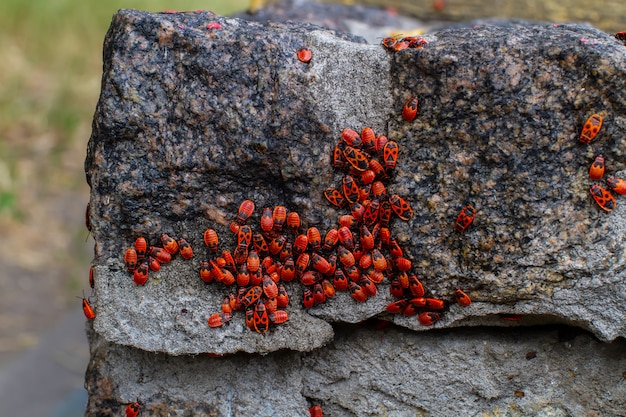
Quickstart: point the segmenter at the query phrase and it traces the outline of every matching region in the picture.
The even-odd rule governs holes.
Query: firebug
[[[306,47],[301,47],[297,52],[297,59],[304,63],[309,63],[312,58],[312,53],[310,49]]]
[[[323,417],[323,412],[321,406],[317,405],[315,405],[308,409],[308,410],[310,414],[310,417]]]
[[[128,404],[125,410],[126,416],[127,417],[137,417],[140,411],[141,407],[141,406],[139,402],[135,402]]]
[[[341,228],[342,227],[355,228],[359,225],[359,220],[354,216],[350,214],[351,215],[344,215],[340,216],[338,220]]]
[[[394,194],[389,197],[389,202],[393,211],[397,216],[403,220],[407,221],[411,219],[413,215],[413,210],[409,203],[397,194]]]
[[[253,321],[255,330],[259,333],[264,333],[268,331],[269,327],[269,318],[266,309],[265,305],[261,302],[256,304],[254,310]]]
[[[245,310],[245,318],[246,326],[251,330],[255,330],[254,323],[254,308],[252,307]]]
[[[589,144],[598,134],[602,126],[603,118],[597,114],[593,114],[585,123],[581,132],[580,137],[580,141],[585,144]]]
[[[408,99],[408,100],[405,104],[402,111],[402,116],[405,121],[413,121],[415,118],[417,114],[418,110],[418,99],[414,97],[412,97]]]
[[[309,227],[307,230],[307,237],[308,243],[312,251],[316,252],[321,250],[321,235],[319,230],[315,227]]]
[[[306,286],[311,286],[318,282],[321,278],[320,272],[311,270],[306,270],[300,277],[300,282]]]
[[[373,249],[371,252],[372,261],[374,268],[378,271],[385,271],[387,268],[387,261],[384,255],[377,249]]]
[[[237,283],[238,286],[242,287],[246,287],[250,282],[250,271],[249,273],[246,263],[242,264],[238,270],[236,279]]]
[[[338,237],[341,244],[346,248],[350,250],[354,248],[354,237],[350,228],[346,227],[347,226],[343,226],[338,229]]]
[[[398,278],[392,278],[390,282],[390,293],[393,297],[397,298],[401,298],[402,297],[404,292],[402,287],[401,286]]]
[[[124,262],[129,272],[134,272],[137,267],[137,264],[138,258],[136,250],[134,248],[130,248],[126,250],[124,257]]]
[[[626,180],[622,179],[623,178],[608,177],[606,181],[608,186],[612,189],[611,190],[618,194],[622,195],[626,194]]]
[[[466,307],[470,305],[472,302],[469,296],[464,292],[460,289],[456,289],[454,292],[454,296],[457,303],[462,306]]]
[[[220,268],[221,276],[221,281],[223,284],[228,286],[234,284],[235,280],[236,280],[233,274],[228,270],[224,268]]]
[[[85,297],[83,292],[82,302],[82,306],[83,312],[85,316],[88,320],[93,320],[95,317],[95,313],[87,298]]]
[[[377,292],[377,288],[375,284],[367,277],[364,276],[360,282],[361,288],[364,290],[368,297],[376,296]]]
[[[159,247],[151,246],[149,250],[149,255],[155,258],[162,264],[169,263],[171,260],[171,254],[164,249]]]
[[[334,148],[333,153],[333,166],[336,168],[342,168],[345,164],[343,153],[343,149],[345,148],[345,143],[340,141],[341,142],[338,142]]]
[[[293,235],[297,235],[300,227],[301,223],[300,217],[298,213],[294,211],[290,211],[287,217],[286,223],[288,232]]]
[[[598,205],[604,210],[608,212],[612,211],[615,207],[616,203],[615,199],[612,194],[601,186],[595,183],[590,186],[590,192],[592,196]]]
[[[272,216],[272,209],[269,207],[267,207],[263,209],[260,221],[260,226],[262,231],[266,233],[267,233],[271,232],[274,226],[274,224]]]
[[[155,258],[151,256],[149,256],[147,261],[149,266],[149,269],[153,271],[159,271],[161,266],[158,260]]]
[[[162,234],[160,239],[162,243],[165,250],[172,255],[173,255],[178,252],[179,249],[178,244],[175,239],[166,234]]]
[[[335,272],[333,280],[333,284],[336,290],[340,291],[344,291],[348,289],[348,281],[342,269],[338,268],[335,271]]]
[[[203,281],[207,283],[211,283],[213,280],[212,272],[211,267],[209,261],[203,260],[201,264],[199,272],[200,277]]]
[[[409,289],[411,293],[414,297],[423,297],[425,293],[424,287],[417,277],[416,275],[412,275],[408,277],[408,283]]]
[[[265,239],[261,233],[257,233],[253,234],[252,239],[254,246],[254,250],[255,250],[259,253],[268,253],[269,251],[269,247]]]
[[[134,272],[133,275],[133,280],[136,284],[141,286],[146,284],[145,283],[147,282],[148,278],[148,274],[149,266],[147,261],[143,261],[137,268]]]
[[[347,175],[343,177],[342,184],[342,190],[346,200],[350,203],[354,203],[358,201],[359,195],[359,188],[357,182],[351,175]]]
[[[412,264],[410,260],[406,258],[402,257],[398,257],[400,258],[395,258],[394,261],[395,266],[399,271],[404,272],[405,272],[411,269]]]
[[[235,221],[231,221],[229,225],[229,229],[233,234],[237,234],[241,225]]]
[[[327,200],[333,205],[339,208],[344,207],[347,203],[347,201],[342,193],[338,190],[334,188],[330,187],[324,191],[324,195]]]
[[[273,211],[272,215],[273,223],[273,230],[277,231],[281,231],[283,226],[286,221],[287,213],[287,209],[283,206],[276,206]]]
[[[363,215],[363,222],[369,227],[373,226],[377,222],[379,214],[380,204],[378,200],[375,199],[368,202],[368,204],[364,204],[365,208]]]
[[[279,235],[270,241],[269,246],[269,253],[273,255],[276,255],[281,252],[287,240],[285,236],[283,235]]]
[[[404,308],[402,311],[402,314],[406,316],[413,316],[417,314],[418,313],[418,309],[419,307],[414,304],[415,303],[409,302]]]
[[[362,224],[360,230],[360,239],[363,250],[367,251],[373,249],[375,244],[375,240],[373,235],[365,224]]]
[[[178,241],[179,251],[182,258],[186,260],[191,259],[193,256],[193,250],[191,246],[184,238],[180,238]]]
[[[362,145],[362,140],[358,133],[352,129],[348,128],[345,128],[341,133],[342,139],[346,144],[346,145],[358,148]]]
[[[351,253],[348,249],[341,245],[339,245],[337,251],[338,260],[339,260],[344,267],[349,267],[354,265],[356,261],[356,260],[352,252]]]
[[[371,192],[371,194],[373,198],[377,199],[387,194],[387,191],[385,185],[380,181],[376,181],[372,183]]]
[[[308,244],[308,239],[307,234],[299,234],[295,239],[293,245],[293,253],[296,257],[298,256],[307,250]]]
[[[354,300],[358,302],[364,302],[366,301],[368,297],[367,293],[360,285],[353,281],[350,281],[348,287],[351,295]]]
[[[262,284],[263,291],[266,297],[271,298],[276,298],[278,295],[278,287],[276,283],[267,275],[264,275],[263,280],[263,286]]]
[[[251,216],[254,211],[255,207],[254,203],[250,200],[244,200],[239,207],[236,221],[242,226],[246,220]]]
[[[386,49],[390,51],[394,51],[395,46],[398,41],[396,38],[392,37],[387,37],[382,40],[382,44]]]
[[[255,250],[251,250],[249,253],[246,261],[248,270],[252,273],[256,273],[259,269],[260,265],[260,258],[258,254]]]
[[[328,251],[332,249],[337,244],[338,240],[338,231],[336,228],[332,228],[327,231],[327,232],[324,239],[324,243],[322,247],[322,249]]]
[[[403,38],[403,41],[408,42],[408,44],[409,48],[413,48],[417,49],[421,48],[428,43],[425,39],[419,36],[411,36]]]
[[[313,292],[309,289],[308,288],[304,290],[303,295],[303,304],[306,309],[310,308],[314,306],[315,302],[313,295]]]
[[[371,153],[375,152],[376,142],[376,137],[375,133],[372,128],[367,127],[362,130],[361,135],[363,145],[366,151]]]
[[[415,297],[411,299],[410,298],[409,303],[412,305],[417,308],[421,308],[426,307],[426,298],[422,297]]]
[[[400,314],[409,303],[407,299],[402,299],[393,302],[387,305],[386,310],[389,313],[394,314]]]
[[[362,184],[367,185],[372,183],[376,177],[376,173],[371,169],[367,169],[367,170],[363,172],[360,176],[360,181],[361,179]],[[359,191],[359,199],[361,199],[363,195],[363,191]]]
[[[383,159],[385,164],[385,168],[389,170],[389,169],[393,169],[396,167],[398,156],[398,148],[399,150],[398,144],[394,141],[389,141],[384,145],[383,152]]]
[[[594,180],[598,180],[602,178],[604,174],[605,170],[605,159],[602,154],[598,154],[591,165],[589,170],[589,174],[590,178]]]
[[[315,304],[321,304],[325,302],[326,300],[326,295],[321,284],[322,283],[314,283],[312,291]]]
[[[232,272],[236,272],[236,265],[233,256],[229,250],[224,250],[221,257],[223,258],[225,263],[224,267]]]
[[[90,202],[88,202],[86,206],[85,215],[85,225],[88,231],[88,232],[92,232],[92,224],[90,218]]]
[[[388,247],[389,253],[392,257],[392,258],[396,258],[403,257],[403,251],[397,242],[395,238],[391,238],[389,241],[389,249]]]
[[[298,277],[300,276],[305,272],[309,265],[310,259],[310,255],[307,253],[301,253],[296,260],[295,265],[296,276]]]
[[[311,255],[310,262],[311,266],[317,271],[322,274],[327,274],[331,267],[331,266],[327,260],[316,252],[313,252]]]
[[[423,312],[418,315],[418,320],[422,325],[427,326],[432,325],[437,321],[440,319],[440,314],[435,312]]]
[[[224,316],[223,318],[223,313],[213,313],[207,320],[209,326],[213,328],[223,326],[225,323]]]
[[[290,258],[285,261],[285,262],[282,267],[281,272],[281,280],[285,282],[289,282],[293,280],[295,277],[295,263],[293,259],[294,258]]]
[[[283,245],[283,247],[279,254],[280,261],[283,262],[287,259],[292,257],[293,256],[292,243],[288,241]]]
[[[135,241],[135,249],[137,253],[138,259],[141,260],[146,256],[146,253],[148,248],[146,239],[143,237],[138,237]]]
[[[383,154],[383,150],[385,145],[389,141],[387,137],[383,135],[377,137],[376,141],[376,145],[375,149],[378,156],[382,158]],[[371,170],[372,168],[375,172],[376,171],[374,168],[370,167]]]
[[[321,285],[325,295],[330,298],[334,297],[335,295],[335,289],[332,283],[327,279],[324,279],[321,281]]]
[[[267,310],[268,318],[273,312],[277,311],[278,306],[277,305],[277,299],[275,298],[268,298],[264,301],[266,312]]]
[[[425,298],[425,307],[429,309],[440,310],[444,309],[445,308],[445,304],[443,300],[435,298]]]
[[[241,300],[242,307],[248,307],[252,305],[257,302],[263,293],[262,287],[257,285],[249,288]]]
[[[401,40],[396,42],[393,48],[394,51],[400,51],[409,48],[409,44],[407,41]]]
[[[93,266],[91,266],[89,272],[89,284],[91,288],[94,288],[95,284],[94,277],[94,270]]]
[[[385,276],[382,271],[378,271],[372,268],[370,268],[366,271],[366,275],[373,283],[377,284],[381,283],[384,280]]]
[[[465,232],[467,228],[471,225],[474,220],[475,215],[476,211],[474,207],[470,205],[466,205],[460,212],[457,217],[455,224],[455,228],[457,232],[461,233]]]
[[[288,306],[289,302],[289,296],[287,291],[284,285],[280,284],[279,286],[278,284],[278,292],[277,301],[278,307],[284,308]]]
[[[275,324],[280,324],[286,322],[288,319],[288,312],[283,310],[277,310],[270,314],[270,320]]]
[[[350,146],[346,146],[343,152],[345,158],[353,168],[357,171],[362,172],[368,169],[369,165],[368,159],[363,152],[355,148]]]

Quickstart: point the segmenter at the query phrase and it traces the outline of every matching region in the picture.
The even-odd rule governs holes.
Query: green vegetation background
[[[38,332],[53,324],[60,314],[81,304],[74,296],[81,294],[83,288],[89,296],[88,275],[89,263],[92,257],[93,240],[87,237],[84,214],[89,197],[83,166],[93,115],[99,94],[102,64],[102,44],[113,14],[119,9],[132,8],[151,11],[174,10],[209,10],[225,15],[244,10],[249,3],[245,0],[192,1],[174,0],[97,1],[93,0],[3,0],[0,4],[0,159],[0,229],[2,233],[0,256],[0,364],[14,353],[37,342]]]

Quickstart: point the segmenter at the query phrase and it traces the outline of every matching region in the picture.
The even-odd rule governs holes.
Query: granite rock
[[[345,293],[306,312],[300,305],[302,286],[291,282],[290,321],[261,336],[246,329],[242,313],[235,313],[229,326],[210,330],[205,320],[217,310],[228,289],[220,284],[205,285],[197,275],[204,250],[202,232],[210,227],[219,231],[221,248],[234,248],[236,241],[228,228],[242,199],[256,202],[255,223],[261,208],[282,205],[301,214],[304,225],[328,230],[344,212],[327,204],[321,191],[340,182],[341,176],[329,160],[342,129],[370,127],[400,144],[400,158],[387,190],[405,197],[416,212],[409,223],[395,219],[390,227],[431,295],[451,301],[454,288],[463,288],[475,302],[466,309],[452,304],[435,327],[564,323],[590,330],[603,341],[626,336],[624,265],[625,207],[621,199],[612,213],[601,212],[589,195],[588,167],[595,153],[604,153],[610,173],[625,170],[624,46],[609,35],[588,26],[512,23],[445,30],[424,37],[430,42],[424,48],[392,52],[354,37],[311,25],[287,23],[261,23],[218,17],[208,12],[166,14],[120,11],[114,19],[104,44],[104,74],[85,166],[88,182],[92,188],[90,216],[95,240],[95,330],[107,341],[171,355],[317,349],[333,339],[332,322],[356,323],[378,315],[413,330],[428,330],[411,317],[387,316],[384,308],[392,299],[384,281],[375,297],[359,305]],[[151,275],[146,286],[136,286],[124,266],[123,253],[140,234],[155,242],[162,232],[188,239],[197,254],[191,261],[177,259]],[[592,113],[602,113],[605,123],[598,138],[588,146],[577,141],[581,126]],[[474,224],[462,235],[453,230],[457,212],[470,201],[478,210]],[[409,124],[399,114],[409,96],[420,98],[420,114]],[[297,60],[295,51],[306,44],[314,53],[308,65]],[[519,323],[500,320],[501,313],[525,315]]]
[[[307,407],[320,404],[325,415],[334,417],[369,416],[407,417],[412,416],[537,416],[626,416],[626,345],[623,339],[610,344],[600,342],[589,334],[570,327],[540,327],[532,329],[458,329],[418,333],[392,326],[378,330],[369,325],[340,325],[336,330],[335,340],[325,348],[305,353],[290,351],[273,352],[264,356],[240,353],[219,357],[204,355],[174,357],[109,343],[89,329],[92,353],[86,384],[90,397],[86,416],[120,416],[127,403],[139,400],[143,405],[141,416],[226,416],[239,417],[290,416],[307,417]]]

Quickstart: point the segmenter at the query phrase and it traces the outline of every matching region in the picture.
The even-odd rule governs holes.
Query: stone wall
[[[122,415],[125,404],[140,399],[143,415],[306,416],[309,406],[319,404],[329,416],[488,415],[626,415],[626,394],[624,247],[626,207],[618,194],[613,212],[605,212],[591,199],[588,169],[596,153],[605,155],[608,175],[624,175],[624,45],[611,36],[583,25],[510,22],[444,30],[426,36],[423,47],[392,51],[354,36],[300,23],[259,23],[216,16],[209,12],[154,14],[121,10],[114,18],[104,44],[104,75],[85,166],[91,193],[90,216],[96,245],[94,261],[96,319],[88,326],[93,357],[87,372],[88,416]],[[250,198],[257,207],[247,223],[257,231],[263,208],[281,206],[300,214],[303,228],[315,226],[324,234],[350,209],[332,206],[324,197],[326,187],[339,187],[346,172],[333,166],[332,154],[344,128],[360,130],[368,126],[399,144],[398,164],[381,179],[389,193],[404,197],[415,213],[407,222],[395,215],[387,227],[426,289],[426,297],[444,300],[440,321],[425,327],[413,316],[387,313],[386,307],[396,300],[389,287],[399,271],[389,268],[370,299],[358,304],[347,290],[308,310],[302,304],[304,286],[298,279],[287,283],[289,320],[261,334],[247,328],[244,311],[234,311],[227,325],[211,329],[206,321],[238,286],[200,280],[201,260],[214,257],[202,240],[208,227],[218,232],[220,250],[237,248],[237,236],[228,229],[242,201]],[[140,235],[157,247],[162,232],[189,241],[195,256],[187,261],[178,255],[138,286],[124,264],[124,253]],[[605,119],[599,136],[587,146],[578,140],[583,123],[595,112]],[[475,222],[462,234],[454,229],[457,213],[468,203],[477,208]],[[419,98],[419,114],[409,123],[400,115],[408,97]],[[454,290],[461,287],[474,301],[468,308],[454,303]],[[301,62],[295,52],[304,45],[313,52],[310,63]]]

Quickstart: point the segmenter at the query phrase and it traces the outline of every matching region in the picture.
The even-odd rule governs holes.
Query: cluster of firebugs
[[[235,220],[230,224],[230,231],[236,235],[237,243],[233,251],[219,249],[219,237],[215,229],[207,229],[202,236],[210,257],[201,262],[199,277],[206,283],[216,282],[237,288],[224,297],[221,310],[208,317],[209,327],[220,327],[229,322],[236,310],[244,311],[247,327],[260,333],[266,333],[272,325],[278,325],[288,320],[287,308],[291,299],[284,284],[296,280],[304,286],[302,305],[308,309],[335,296],[336,291],[348,291],[356,302],[363,302],[378,293],[377,285],[387,278],[391,285],[391,293],[400,300],[388,305],[387,312],[418,316],[419,323],[429,326],[440,318],[439,312],[445,308],[445,302],[441,299],[425,296],[425,289],[415,274],[410,273],[412,265],[391,233],[389,226],[393,215],[406,221],[414,215],[409,203],[402,196],[387,193],[385,183],[396,166],[399,146],[382,135],[378,137],[371,128],[364,128],[360,134],[351,129],[344,129],[333,151],[332,165],[345,172],[340,187],[328,187],[324,192],[326,199],[337,208],[347,208],[349,213],[339,216],[338,225],[323,233],[315,225],[303,230],[299,214],[282,206],[263,208],[257,228],[247,224],[255,209],[254,201],[246,200],[240,204]],[[454,227],[462,233],[472,222],[476,210],[469,206],[461,211]],[[417,99],[410,98],[403,109],[403,117],[408,121],[413,120],[417,112]],[[464,306],[471,304],[469,297],[460,289],[455,292],[456,300]]]
[[[598,183],[593,183],[590,187],[590,193],[597,204],[604,210],[608,212],[612,211],[616,205],[616,201],[611,191],[621,195],[626,194],[626,180],[610,176],[606,178],[606,183],[611,192]],[[590,144],[593,139],[599,134],[604,119],[598,114],[592,114],[585,123],[581,132],[580,141],[585,144]],[[599,180],[603,178],[605,171],[605,157],[601,154],[597,154],[589,170],[589,177],[593,180]]]

